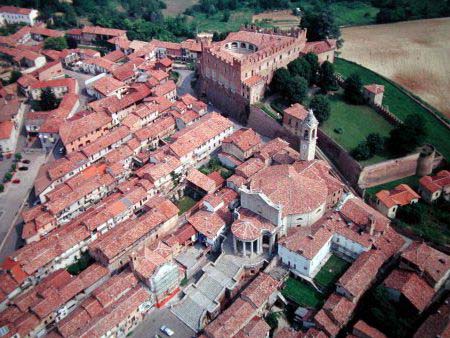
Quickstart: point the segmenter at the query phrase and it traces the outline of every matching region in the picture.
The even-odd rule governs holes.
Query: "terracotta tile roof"
[[[94,142],[82,148],[81,151],[84,155],[88,157],[98,153],[102,150],[124,139],[131,134],[129,130],[126,126],[121,126],[101,137]]]
[[[42,27],[36,26],[32,26],[30,32],[33,34],[41,35],[47,37],[62,37],[65,35],[64,32],[59,31]]]
[[[108,72],[113,72],[116,68],[117,67],[116,63],[110,60],[100,57],[102,58],[90,58],[86,60],[83,61],[83,63],[90,65],[94,65],[101,68],[105,69]]]
[[[236,174],[245,178],[246,179],[248,179],[253,176],[257,173],[264,169],[265,165],[263,161],[257,158],[250,158],[250,159],[236,167],[235,172]]]
[[[35,82],[30,85],[31,89],[47,88],[60,87],[66,87],[69,93],[76,93],[75,88],[76,90],[76,80],[72,78],[64,78],[62,79],[58,79],[43,81],[39,81]]]
[[[328,316],[332,319],[334,323],[340,327],[346,325],[351,318],[356,307],[356,303],[351,302],[346,298],[340,295],[333,293],[327,300],[323,307]]]
[[[104,111],[109,114],[113,114],[125,109],[135,104],[137,104],[150,94],[150,89],[146,85],[142,84],[136,84],[131,86],[127,94],[126,94],[120,99],[115,96],[106,97],[88,104],[94,111]]]
[[[94,112],[82,117],[67,121],[60,126],[59,133],[62,141],[64,145],[67,145],[83,136],[88,135],[98,129],[110,124],[112,121],[112,117],[103,112]]]
[[[194,185],[198,187],[207,193],[213,192],[216,188],[216,184],[215,181],[210,178],[196,169],[194,168],[192,169],[191,169],[187,175],[186,180]]]
[[[388,218],[387,218],[379,212],[371,207],[367,204],[361,199],[357,197],[352,198],[348,199],[339,211],[342,217],[346,220],[354,223],[362,227],[370,225],[371,221],[375,221],[375,231],[382,232],[390,222]]]
[[[327,228],[323,227],[319,228],[319,230],[313,234],[310,233],[310,229],[304,229],[301,227],[291,231],[290,235],[282,239],[279,243],[281,245],[293,252],[295,252],[303,256],[309,260],[312,260],[323,247],[324,247],[326,243],[330,241],[334,234],[334,233]]]
[[[304,51],[306,53],[313,52],[311,53],[319,54],[330,51],[336,49],[336,40],[326,39],[328,40],[317,41],[311,42],[307,42]]]
[[[120,50],[115,50],[106,54],[103,58],[109,60],[113,62],[116,62],[126,57],[126,55]]]
[[[401,184],[390,190],[382,190],[377,193],[376,196],[380,202],[384,204],[388,209],[396,205],[403,206],[411,204],[411,202],[420,198],[420,195],[415,192],[412,188],[405,184]]]
[[[341,286],[345,289],[357,300],[361,297],[364,292],[368,289],[375,278],[379,269],[383,264],[385,260],[385,257],[383,253],[377,250],[370,250],[362,253],[338,281],[337,284]]]
[[[383,85],[373,84],[368,84],[370,85],[365,85],[364,87],[367,91],[372,93],[376,95],[384,92],[385,88]]]
[[[425,321],[419,328],[415,334],[413,338],[432,337],[449,337],[450,331],[450,297],[447,297],[437,311],[430,315]]]
[[[401,255],[401,259],[407,262],[409,266],[410,266],[425,274],[425,278],[431,285],[433,287],[446,275],[450,269],[450,257],[447,255],[423,243],[413,242]]]
[[[265,81],[264,78],[258,75],[254,75],[242,81],[242,83],[248,87],[252,87],[256,85],[264,82]]]
[[[274,203],[282,206],[282,212],[283,216],[298,214],[304,214],[315,210],[325,204],[327,198],[328,190],[326,185],[322,179],[311,179],[305,175],[297,172],[293,166],[289,165],[275,165],[264,169],[255,174],[250,180],[250,189],[264,194]],[[297,196],[302,196],[302,199],[297,198]]]
[[[266,321],[259,317],[254,317],[251,321],[238,332],[235,337],[237,338],[254,337],[267,337],[271,329],[269,325],[266,322]]]
[[[275,226],[270,222],[258,215],[245,208],[239,208],[239,218],[233,222],[231,227],[231,231],[235,237],[239,239],[244,241],[248,241],[255,240],[261,237],[264,231],[274,232]]]
[[[131,78],[136,75],[136,73],[137,67],[145,62],[145,60],[141,58],[136,58],[124,64],[119,66],[112,71],[112,75],[117,79],[121,81],[125,81]]]
[[[88,34],[100,35],[113,36],[125,36],[126,32],[125,30],[116,29],[108,28],[97,26],[86,26],[81,29],[81,33]]]
[[[362,336],[372,338],[387,338],[387,336],[382,333],[378,330],[373,327],[369,326],[367,323],[362,320],[360,320],[354,325],[353,329],[353,333],[357,332],[358,336]]]
[[[445,187],[446,188],[450,186],[450,171],[446,170],[441,170],[434,176],[428,176],[422,177],[419,181],[420,185],[431,193],[433,193]]]
[[[219,171],[215,171],[207,175],[208,177],[209,178],[214,181],[215,185],[216,188],[221,187],[225,181],[225,180],[221,175]]]
[[[256,151],[261,144],[261,139],[259,135],[251,129],[243,128],[236,131],[230,136],[224,139],[223,143],[229,143],[233,144],[242,151],[246,152],[253,149]]]
[[[385,287],[396,290],[405,296],[405,298],[409,300],[414,307],[421,312],[429,305],[435,293],[433,288],[431,287],[421,278],[414,272],[396,269],[387,277],[383,283]]]
[[[176,91],[176,85],[174,81],[170,80],[162,84],[157,85],[156,87],[152,88],[152,94],[155,96],[163,96],[173,91]]]
[[[28,8],[24,8],[12,6],[1,6],[0,9],[0,13],[7,13],[25,15],[29,15],[32,11],[32,9]]]
[[[212,213],[204,210],[200,210],[190,216],[187,220],[197,231],[205,236],[209,239],[214,239],[219,235],[220,231],[224,229],[225,225],[225,221],[216,213]]]
[[[230,307],[220,314],[216,319],[206,326],[205,331],[208,337],[215,338],[227,338],[235,336],[240,330],[242,328],[254,317],[256,311],[249,303],[245,301],[239,298],[232,303]]]
[[[105,76],[94,82],[93,87],[93,88],[101,94],[105,96],[107,96],[112,93],[116,92],[118,90],[127,86],[126,84],[114,78]]]
[[[157,119],[153,122],[135,132],[136,138],[141,142],[147,140],[152,140],[164,137],[166,135],[175,129],[176,125],[175,120],[171,115],[163,117]]]
[[[280,282],[276,280],[268,274],[262,272],[247,286],[241,294],[241,298],[249,302],[255,309],[259,309],[267,302],[269,298],[280,286]]]
[[[316,322],[316,326],[323,330],[327,333],[328,336],[335,337],[339,333],[340,329],[332,320],[327,314],[324,309],[321,309],[314,317],[314,321]]]
[[[185,128],[174,136],[175,141],[168,146],[174,154],[180,158],[188,154],[215,137],[233,127],[233,125],[231,121],[214,112],[206,115],[193,124]]]
[[[308,114],[308,110],[302,105],[298,103],[296,103],[285,109],[284,110],[285,114],[289,116],[291,116],[297,119],[302,121],[306,118]]]
[[[178,229],[163,240],[167,245],[172,246],[175,244],[179,244],[182,245],[188,241],[197,233],[195,229],[191,224],[187,223],[186,223]]]

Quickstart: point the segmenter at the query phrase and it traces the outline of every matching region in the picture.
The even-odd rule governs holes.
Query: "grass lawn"
[[[353,149],[371,133],[377,133],[386,138],[394,127],[367,105],[351,105],[343,101],[342,90],[334,95],[329,97],[331,108],[330,118],[322,124],[320,128],[329,136],[349,152]],[[375,156],[367,161],[362,162],[362,164],[369,164],[378,162],[387,158],[382,156]],[[342,131],[341,133],[337,132],[338,129]]]
[[[303,306],[317,309],[321,307],[323,303],[324,299],[322,294],[317,291],[311,286],[307,284],[297,280],[291,277],[289,277],[285,283],[284,287],[281,292],[282,292],[283,296],[295,302],[299,305]]]
[[[239,9],[241,10],[231,11],[230,19],[226,22],[222,21],[223,16],[223,12],[219,11],[219,12],[213,15],[209,15],[204,13],[195,13],[191,20],[197,28],[199,32],[205,31],[214,32],[214,31],[219,32],[238,31],[241,26],[248,23],[251,23],[253,11],[249,9]]]
[[[183,197],[174,204],[179,208],[179,213],[177,214],[181,215],[183,214],[191,208],[198,202],[186,195]]]
[[[336,71],[346,77],[353,73],[359,74],[364,84],[377,83],[385,86],[385,90],[383,104],[389,108],[391,112],[404,121],[407,115],[417,113],[424,117],[428,131],[428,136],[426,141],[434,145],[446,158],[450,158],[450,130],[444,126],[430,113],[411,98],[398,86],[381,76],[370,70],[359,65],[346,60],[337,58],[335,62]]]
[[[341,26],[358,25],[365,25],[374,23],[377,14],[379,10],[371,5],[369,1],[360,0],[362,1],[334,1],[330,3],[328,2],[320,1],[327,4],[325,5],[330,8],[336,19],[337,24]],[[294,3],[294,7],[299,7],[303,9],[311,9],[315,1],[316,0],[301,0]]]
[[[322,288],[328,290],[332,288],[334,284],[347,269],[350,265],[349,263],[336,255],[332,255],[321,269],[316,275],[314,279],[315,283]]]
[[[218,158],[212,157],[208,163],[204,165],[199,168],[199,171],[206,175],[208,175],[213,172],[218,171],[219,171],[221,175],[225,180],[234,174],[234,171],[222,166]]]

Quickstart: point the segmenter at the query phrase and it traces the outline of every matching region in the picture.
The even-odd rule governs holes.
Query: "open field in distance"
[[[287,10],[269,11],[253,15],[252,20],[253,23],[265,22],[281,29],[289,29],[292,27],[298,27],[300,21],[300,17],[293,14],[292,10]]]
[[[341,51],[341,57],[358,63],[398,83],[418,96],[439,110],[448,117],[450,117],[450,66],[448,60],[450,53],[450,18],[440,18],[379,25],[352,27],[342,29],[344,45]]]
[[[175,16],[179,14],[181,14],[188,8],[194,5],[199,1],[197,0],[164,0],[163,2],[165,3],[167,7],[163,10],[163,14],[166,15],[171,16]]]

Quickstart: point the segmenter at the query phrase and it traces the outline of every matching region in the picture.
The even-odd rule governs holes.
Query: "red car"
[[[15,179],[11,181],[13,182],[11,183],[15,184],[19,184],[20,183],[20,179]]]

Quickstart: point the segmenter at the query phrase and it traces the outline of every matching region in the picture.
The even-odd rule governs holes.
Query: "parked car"
[[[166,326],[164,325],[159,329],[168,336],[172,336],[174,333],[175,332]]]
[[[28,167],[24,166],[20,167],[17,169],[20,171],[27,171],[28,169]]]
[[[21,182],[20,179],[13,179],[12,182],[14,184],[19,184]]]
[[[26,164],[30,164],[30,160],[26,159],[24,159],[23,158],[22,163]]]

